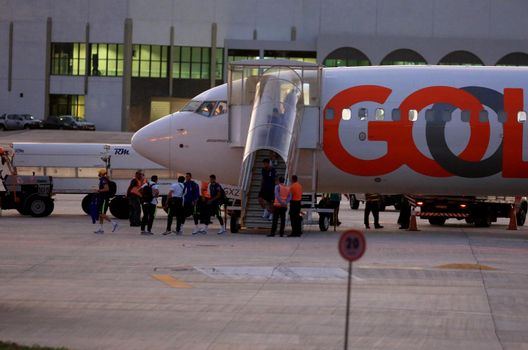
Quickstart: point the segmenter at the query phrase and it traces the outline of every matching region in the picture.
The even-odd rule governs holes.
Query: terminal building
[[[232,61],[261,58],[281,58],[316,63],[326,67],[404,64],[497,65],[528,66],[528,32],[526,25],[528,6],[527,0],[251,0],[0,0],[0,113],[29,113],[40,119],[53,115],[69,114],[94,122],[99,130],[134,131],[160,117],[178,110],[192,97],[209,88],[227,82],[227,64]]]

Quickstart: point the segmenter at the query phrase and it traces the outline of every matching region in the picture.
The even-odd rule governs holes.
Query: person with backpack
[[[129,219],[131,227],[136,227],[141,225],[141,195],[140,191],[141,187],[145,184],[144,174],[143,170],[139,169],[135,172],[135,177],[131,181],[127,191],[127,197],[129,204]]]
[[[170,190],[168,194],[167,200],[166,207],[168,211],[167,222],[167,226],[166,230],[162,235],[167,235],[173,233],[173,232],[178,235],[183,235],[183,228],[182,228],[185,218],[183,206],[183,199],[185,187],[184,183],[185,177],[180,175],[177,182],[172,184]],[[172,222],[174,215],[176,218],[176,231],[171,231]]]
[[[279,233],[282,238],[284,235],[286,216],[288,205],[293,195],[290,192],[290,187],[286,186],[284,177],[280,176],[277,181],[277,185],[275,187],[274,194],[273,215],[271,231],[267,236],[270,237],[274,237],[276,232],[279,219],[280,219],[280,226]]]
[[[192,215],[195,225],[195,227],[192,233],[194,235],[200,232],[198,225],[199,219],[199,214],[197,208],[198,202],[200,198],[200,189],[198,184],[192,180],[192,175],[189,171],[185,176],[184,189],[184,193],[183,200],[185,217]]]
[[[118,223],[108,218],[107,213],[109,202],[111,195],[110,187],[109,185],[110,181],[107,176],[107,169],[101,169],[98,171],[99,183],[97,194],[97,198],[100,228],[93,233],[100,234],[104,234],[104,230],[103,227],[104,221],[110,222],[112,225],[112,232],[116,231],[118,227]]]
[[[226,233],[225,225],[221,213],[221,207],[225,202],[226,197],[225,192],[223,188],[220,184],[216,182],[216,177],[213,173],[209,176],[210,180],[208,187],[208,192],[210,195],[210,199],[206,203],[208,208],[207,212],[210,213],[207,215],[215,215],[219,222],[221,227],[217,234],[221,235]],[[205,232],[207,232],[207,224],[205,227]]]
[[[151,177],[151,181],[146,182],[141,188],[141,197],[143,213],[143,217],[141,223],[141,235],[153,235],[152,230],[155,215],[156,207],[158,203],[159,187],[157,183],[158,181],[158,176],[154,175]],[[145,228],[147,229],[145,232]]]

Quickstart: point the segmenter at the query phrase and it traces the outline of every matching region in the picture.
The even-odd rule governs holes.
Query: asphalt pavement
[[[73,349],[343,349],[344,344],[348,267],[337,251],[339,236],[349,228],[362,229],[362,210],[351,211],[344,200],[341,207],[341,225],[337,231],[319,232],[317,226],[308,226],[302,238],[265,237],[265,233],[249,232],[219,235],[216,220],[208,235],[191,235],[192,223],[186,223],[183,236],[163,236],[166,216],[159,210],[154,227],[155,236],[144,236],[121,220],[119,230],[101,235],[92,233],[97,227],[80,210],[80,196],[63,195],[56,198],[56,211],[48,218],[22,217],[15,211],[3,211],[0,220],[0,340],[45,346],[62,346]],[[367,239],[366,255],[352,265],[352,277],[349,349],[476,349],[528,350],[528,230],[507,231],[508,220],[502,220],[485,230],[454,221],[442,227],[434,227],[419,219],[419,232],[398,230],[395,211],[381,213],[382,230],[363,230]]]

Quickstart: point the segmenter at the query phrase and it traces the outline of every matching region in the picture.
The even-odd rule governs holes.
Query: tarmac
[[[363,210],[350,210],[346,200],[341,203],[341,224],[337,231],[319,232],[317,226],[306,226],[302,238],[266,237],[264,232],[217,235],[217,220],[207,235],[191,235],[192,226],[188,219],[183,236],[163,236],[166,215],[159,209],[152,236],[143,236],[123,220],[117,232],[111,234],[109,224],[105,224],[106,234],[93,234],[97,227],[80,209],[81,195],[56,195],[54,214],[45,218],[24,217],[12,210],[2,212],[0,218],[0,341],[79,349],[257,349],[344,349],[348,272],[349,264],[339,255],[337,247],[341,234],[349,229],[360,229],[366,234],[366,254],[352,265],[349,349],[411,350],[418,349],[528,350],[528,227],[508,232],[508,220],[501,219],[489,228],[476,228],[457,221],[449,221],[442,228],[418,219],[419,232],[398,230],[396,211],[380,213],[383,229],[363,230]],[[0,133],[0,142],[87,142],[128,143],[132,133],[32,130]]]
[[[339,236],[347,229],[362,229],[362,210],[351,210],[345,200],[341,206],[341,225],[337,231],[319,232],[317,226],[307,226],[302,238],[266,237],[264,233],[249,232],[219,235],[217,220],[207,235],[191,235],[192,223],[185,224],[183,236],[163,236],[166,216],[159,209],[152,236],[144,236],[121,220],[118,232],[111,233],[109,224],[105,225],[106,233],[102,235],[92,233],[97,227],[80,209],[81,195],[58,195],[54,214],[45,218],[22,217],[15,211],[3,211],[0,220],[0,340],[73,349],[344,349],[348,264],[337,252]],[[522,227],[516,231],[507,231],[508,220],[502,219],[490,228],[480,229],[455,221],[437,228],[419,219],[419,232],[398,231],[396,211],[381,212],[382,229],[363,230],[367,239],[367,253],[353,265],[348,349],[491,349],[528,350],[528,228]]]

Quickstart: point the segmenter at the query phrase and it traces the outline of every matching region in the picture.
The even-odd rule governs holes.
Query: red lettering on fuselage
[[[327,116],[327,110],[333,109],[337,117],[330,119],[324,118],[324,135],[323,150],[330,161],[341,170],[350,174],[362,176],[378,176],[390,173],[405,164],[418,173],[433,177],[444,177],[458,175],[447,171],[436,161],[424,155],[415,144],[412,133],[414,123],[407,117],[410,109],[420,112],[425,107],[438,103],[448,104],[460,109],[470,112],[470,137],[467,146],[457,157],[463,161],[479,163],[489,147],[490,133],[490,123],[479,121],[479,114],[485,107],[473,94],[461,89],[444,86],[432,86],[415,91],[404,99],[399,106],[401,117],[400,121],[368,121],[368,141],[383,141],[387,143],[387,153],[378,159],[367,160],[356,157],[348,152],[341,142],[339,135],[340,116],[342,110],[361,102],[375,102],[383,105],[393,91],[383,86],[367,85],[349,88],[338,93],[327,104],[323,112]],[[503,177],[528,178],[528,162],[522,162],[522,141],[523,129],[516,117],[518,112],[523,110],[523,89],[504,89],[504,110],[507,116],[504,126],[502,165]]]

